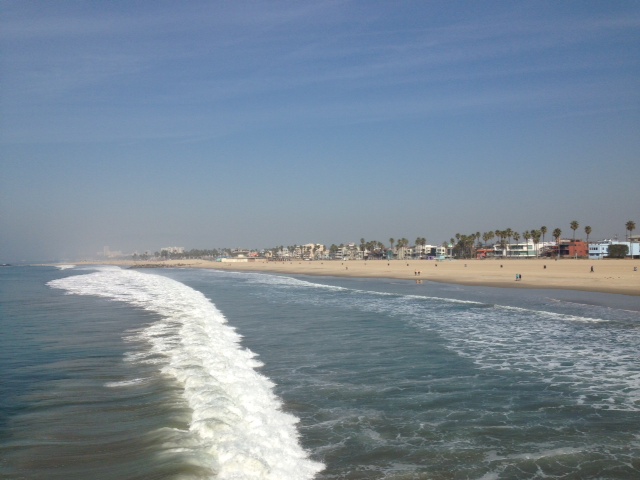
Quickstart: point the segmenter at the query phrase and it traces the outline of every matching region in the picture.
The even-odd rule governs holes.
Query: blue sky
[[[176,245],[188,248],[261,247],[317,242],[325,244],[422,236],[435,245],[457,234],[510,228],[520,232],[545,225],[571,234],[570,221],[593,227],[591,238],[624,237],[626,220],[640,221],[640,2],[448,2],[315,1],[311,2],[149,2],[143,1],[71,2],[0,1],[0,262],[88,257],[108,245],[112,250],[141,251]]]

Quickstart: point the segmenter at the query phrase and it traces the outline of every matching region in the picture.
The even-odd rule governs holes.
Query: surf
[[[96,296],[126,303],[159,315],[160,319],[140,330],[126,334],[144,342],[148,350],[127,356],[134,361],[157,363],[161,374],[169,375],[181,385],[183,394],[192,412],[188,433],[196,441],[185,444],[184,448],[198,450],[192,453],[207,463],[216,479],[240,478],[262,480],[309,479],[324,468],[323,464],[312,460],[300,444],[296,417],[283,411],[282,401],[273,393],[274,384],[257,370],[263,365],[251,351],[241,346],[242,338],[213,303],[201,293],[177,281],[158,275],[129,270],[106,268],[89,274],[72,276],[48,282],[50,287],[65,290],[68,294]],[[116,383],[117,387],[126,388],[126,383]]]

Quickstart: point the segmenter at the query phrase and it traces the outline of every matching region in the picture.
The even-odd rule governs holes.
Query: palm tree
[[[554,229],[552,234],[553,236],[556,240],[556,242],[558,250],[558,258],[560,255],[560,246],[559,242],[560,242],[561,233],[562,233],[560,228],[555,228],[557,229]]]
[[[513,235],[513,231],[511,228],[507,228],[504,233],[508,239],[508,243],[509,247],[511,243],[511,239]],[[510,255],[510,247],[509,249],[509,257]]]
[[[534,241],[536,253],[536,257],[538,257],[539,253],[538,246],[542,234],[541,230],[532,230],[531,233],[533,241]]]
[[[482,236],[482,237],[485,247],[490,239],[491,239],[491,235],[493,235],[493,232],[484,232]]]
[[[545,234],[546,234],[548,230],[546,226],[542,226],[540,229],[540,231],[542,235],[542,242],[544,246],[545,240]]]
[[[628,237],[629,242],[630,240],[632,235],[632,231],[635,230],[636,226],[635,222],[631,221],[627,221],[625,225],[626,230],[629,232]]]
[[[403,237],[399,239],[398,238],[396,245],[396,246],[398,249],[402,249],[402,255],[404,259],[404,248],[408,246],[409,244],[409,240]]]
[[[422,247],[420,250],[420,254],[421,256],[424,252],[424,246],[425,246],[427,242],[425,237],[417,237],[415,242],[416,246],[420,246]]]
[[[498,239],[498,245],[499,243],[501,250],[502,248],[502,254],[504,254],[504,240],[503,242],[504,235],[502,230],[496,229],[494,233],[495,233],[495,237],[499,238]]]
[[[572,221],[571,220],[570,227],[573,231],[573,241],[575,244],[575,231],[578,229],[579,225],[579,224],[576,220]]]
[[[625,226],[627,231],[629,232],[628,239],[630,243],[630,257],[633,258],[633,246],[631,238],[632,236],[632,231],[635,230],[636,226],[635,222],[634,222],[630,220],[626,222]]]
[[[468,256],[468,258],[474,258],[473,247],[476,242],[478,237],[477,238],[478,233],[473,233],[475,234],[468,235],[466,238],[466,249]]]
[[[390,245],[390,249],[393,250],[394,242],[395,242],[394,238],[390,238],[389,241]]]
[[[586,234],[586,238],[587,246],[589,243],[589,235],[590,235],[592,231],[592,227],[588,226],[585,226],[584,230]]]
[[[526,245],[526,251],[527,255],[526,255],[528,258],[528,243],[529,241],[532,237],[531,232],[527,230],[528,231],[523,232],[523,234],[522,235],[525,241]]]

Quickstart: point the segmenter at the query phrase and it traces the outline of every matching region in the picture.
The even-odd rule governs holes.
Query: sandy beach
[[[385,278],[513,288],[556,288],[640,296],[640,260],[606,260],[594,261],[570,259],[522,259],[498,259],[476,260],[441,261],[411,260],[335,261],[331,260],[272,262],[257,260],[253,262],[217,262],[202,260],[172,260],[157,262],[108,262],[112,264],[137,268],[172,267],[177,268],[208,268],[220,270],[270,272],[280,274],[293,274],[371,278]],[[516,281],[516,274],[522,277]]]

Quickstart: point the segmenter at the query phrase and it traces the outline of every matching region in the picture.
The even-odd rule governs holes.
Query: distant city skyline
[[[180,245],[190,249],[224,245],[252,248],[322,240],[325,244],[402,236],[412,240],[420,236],[437,245],[455,235],[508,227],[520,232],[545,225],[571,235],[570,221],[593,227],[592,239],[625,238],[625,221],[640,221],[640,3],[635,1],[341,2],[84,2],[2,1],[0,11],[0,214],[0,263],[78,258],[100,252],[106,244],[125,253],[153,245]]]

